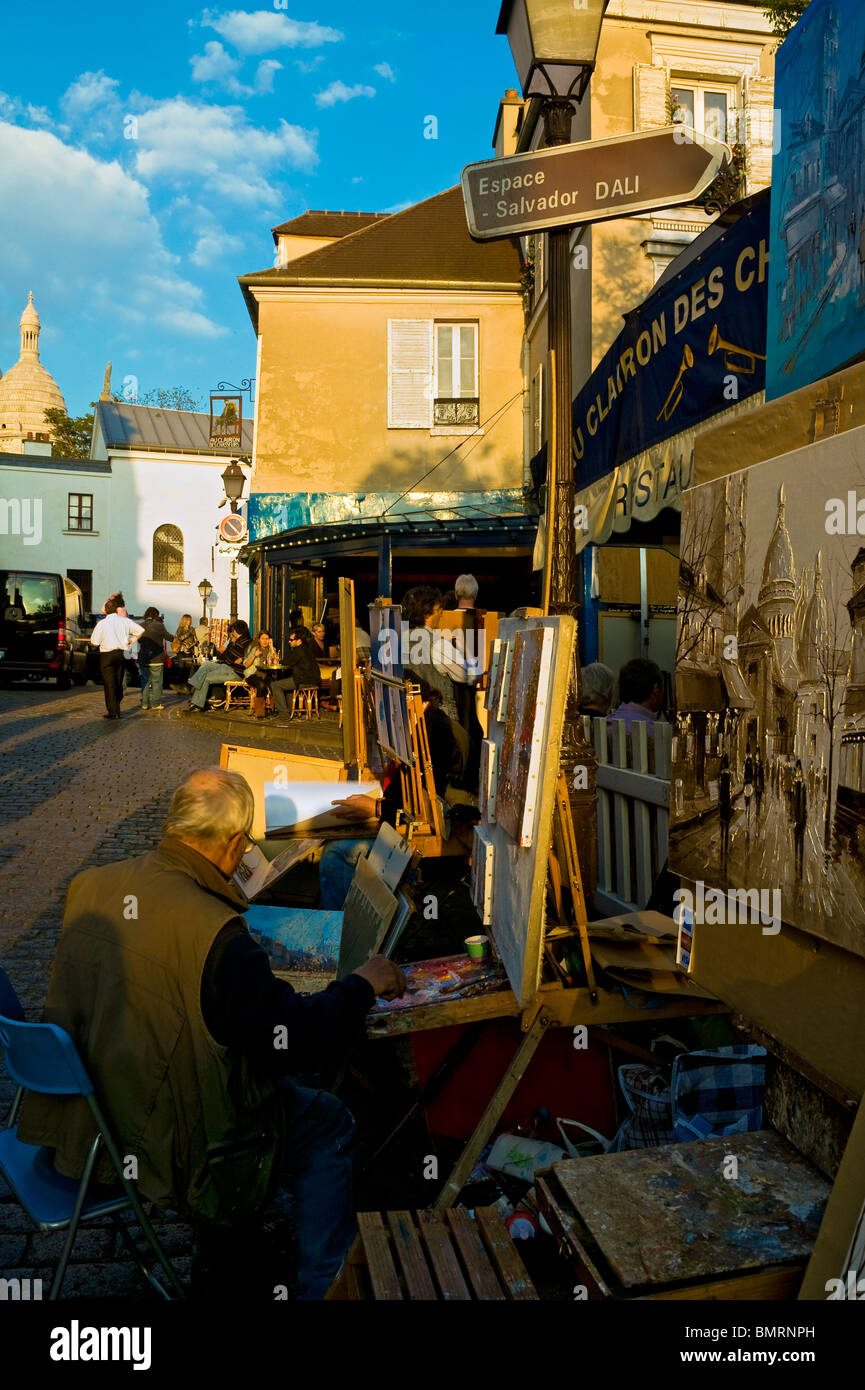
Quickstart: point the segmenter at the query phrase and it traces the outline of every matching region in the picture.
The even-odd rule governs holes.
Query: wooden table
[[[538,1183],[539,1206],[572,1261],[589,1298],[646,1299],[794,1299],[817,1235],[831,1184],[774,1130],[752,1133],[557,1162]]]
[[[450,1210],[445,1216],[429,1211],[407,1211],[358,1213],[359,1235],[333,1285],[325,1296],[327,1300],[378,1301],[531,1301],[539,1298],[495,1207],[477,1208],[475,1221],[465,1209]]]

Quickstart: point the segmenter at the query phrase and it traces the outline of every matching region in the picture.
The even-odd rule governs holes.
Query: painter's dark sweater
[[[294,1075],[340,1061],[348,1045],[357,1037],[375,997],[371,984],[354,973],[313,995],[298,994],[290,984],[273,976],[266,952],[252,939],[242,919],[237,917],[225,924],[214,941],[205,962],[200,993],[202,1014],[208,1031],[218,1043],[248,1054],[255,1068],[271,1076]],[[276,1028],[285,1027],[286,1047],[275,1047]]]

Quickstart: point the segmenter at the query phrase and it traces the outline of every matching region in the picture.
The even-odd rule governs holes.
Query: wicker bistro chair
[[[49,1300],[57,1300],[80,1224],[110,1216],[143,1277],[166,1299],[187,1297],[145,1212],[133,1182],[125,1176],[121,1154],[94,1093],[94,1089],[71,1038],[61,1027],[46,1023],[28,1023],[0,1014],[0,1041],[10,1075],[19,1087],[5,1128],[0,1133],[0,1172],[39,1231],[66,1231],[66,1238],[51,1284]],[[54,1169],[50,1151],[18,1140],[16,1122],[24,1092],[29,1091],[45,1094],[84,1096],[97,1129],[80,1180],[66,1178]],[[169,1293],[149,1267],[121,1213],[131,1214],[160,1265],[173,1293]],[[118,1189],[97,1186],[93,1180],[102,1147],[106,1149],[118,1179]]]
[[[240,704],[250,708],[253,696],[251,689],[244,679],[240,681],[229,681],[225,683],[225,696],[224,707],[227,712],[234,705]]]
[[[292,693],[291,702],[290,718],[294,719],[297,713],[301,717],[311,719],[314,712],[315,718],[320,719],[319,698],[319,686],[307,686],[295,689]]]

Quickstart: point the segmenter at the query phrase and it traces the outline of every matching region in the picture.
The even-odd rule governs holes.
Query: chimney
[[[492,144],[497,158],[510,156],[516,152],[525,103],[517,89],[507,89],[504,96],[500,101]]]

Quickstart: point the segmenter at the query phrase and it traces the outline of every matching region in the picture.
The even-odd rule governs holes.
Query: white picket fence
[[[596,909],[610,916],[645,908],[657,875],[666,862],[668,849],[672,726],[667,723],[634,723],[629,733],[624,720],[585,717],[584,734],[593,747],[598,761],[598,884],[593,900]]]

